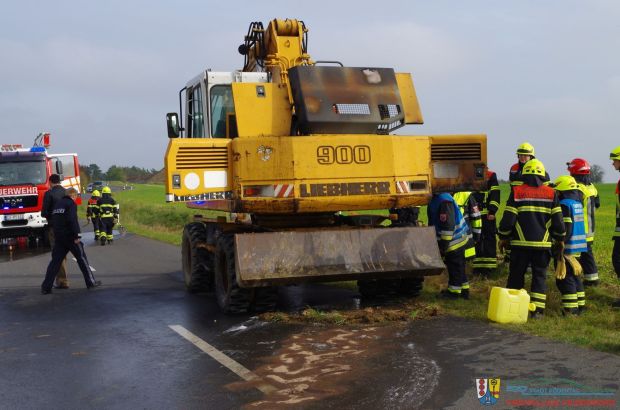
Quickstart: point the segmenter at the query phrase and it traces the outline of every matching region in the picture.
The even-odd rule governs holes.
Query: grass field
[[[615,353],[620,355],[620,310],[610,308],[611,301],[620,296],[620,284],[611,266],[612,234],[615,224],[615,211],[614,184],[597,185],[601,199],[601,206],[596,215],[596,237],[594,249],[602,284],[595,289],[590,288],[586,289],[587,306],[588,310],[580,317],[562,317],[561,312],[560,295],[555,284],[555,279],[550,276],[548,280],[547,309],[544,319],[529,322],[523,325],[499,325],[532,334]],[[119,192],[114,194],[121,207],[121,222],[129,231],[174,244],[179,245],[184,224],[192,219],[193,214],[201,212],[187,208],[182,204],[165,204],[164,199],[164,187],[160,185],[135,185],[135,190]],[[486,321],[486,310],[491,286],[505,286],[508,267],[501,263],[497,273],[488,279],[471,278],[471,299],[467,301],[461,300],[451,301],[437,300],[437,292],[446,285],[448,279],[445,275],[429,278],[425,281],[424,291],[418,300],[431,304],[441,304],[441,309],[457,316]],[[502,202],[506,202],[510,186],[502,185]],[[354,286],[353,282],[341,284],[343,286]],[[425,220],[425,209],[420,214]],[[525,289],[529,289],[529,278]]]

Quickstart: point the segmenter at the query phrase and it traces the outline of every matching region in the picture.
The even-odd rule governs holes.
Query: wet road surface
[[[482,408],[477,396],[475,378],[501,378],[500,400],[493,408],[513,408],[514,400],[533,399],[523,394],[523,385],[555,387],[573,380],[593,394],[576,398],[617,400],[620,357],[510,332],[489,324],[448,317],[383,326],[306,326],[263,322],[250,315],[226,316],[219,313],[215,301],[208,295],[186,294],[181,277],[179,248],[129,234],[104,247],[93,244],[92,236],[85,235],[86,253],[104,287],[87,291],[75,262],[68,260],[72,288],[44,296],[38,293],[50,253],[35,253],[0,264],[0,408],[127,409],[225,409],[229,408],[390,409]],[[284,288],[279,301],[281,309],[342,306],[354,308],[360,303],[356,292],[322,285]],[[198,339],[197,345],[187,340],[170,326],[186,330]]]

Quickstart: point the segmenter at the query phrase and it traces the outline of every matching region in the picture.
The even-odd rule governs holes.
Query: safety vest
[[[582,203],[576,200],[565,198],[559,202],[569,208],[570,216],[564,218],[564,222],[568,223],[572,223],[572,234],[565,242],[565,254],[579,254],[583,252],[587,252],[586,232],[584,219],[584,209]]]
[[[596,188],[593,184],[586,185],[578,182],[578,186],[580,190],[584,195],[583,205],[584,209],[584,222],[586,234],[587,242],[591,242],[594,240],[595,224],[595,211],[596,207],[593,198],[598,197],[598,192]]]
[[[472,233],[475,234],[480,235],[482,226],[481,213],[477,205],[473,206],[470,200],[471,192],[458,192],[453,194],[453,197],[458,206],[461,213],[463,217],[466,221],[469,226]],[[476,199],[472,198],[474,201]]]
[[[437,241],[449,241],[445,252],[452,252],[468,245],[465,250],[465,257],[475,256],[475,249],[471,244],[470,240],[471,236],[467,222],[461,213],[458,205],[452,196],[447,193],[443,193],[434,196],[428,206],[429,225],[434,225],[436,232]],[[440,212],[440,207],[443,202],[450,202],[453,206],[454,227],[449,228],[443,227]]]

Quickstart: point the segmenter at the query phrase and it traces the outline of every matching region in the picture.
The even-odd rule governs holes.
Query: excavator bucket
[[[237,278],[240,287],[256,287],[311,282],[320,282],[361,279],[378,279],[418,277],[440,274],[445,268],[437,246],[434,227],[402,227],[402,228],[356,229],[245,233],[235,235]]]

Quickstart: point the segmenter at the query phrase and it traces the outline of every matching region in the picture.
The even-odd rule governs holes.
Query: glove
[[[118,224],[118,218],[114,218],[113,221],[114,224]]]
[[[500,252],[504,254],[507,249],[510,249],[510,241],[506,239],[501,239],[498,244]]]
[[[87,217],[87,223],[90,223],[91,221],[91,217]]]

